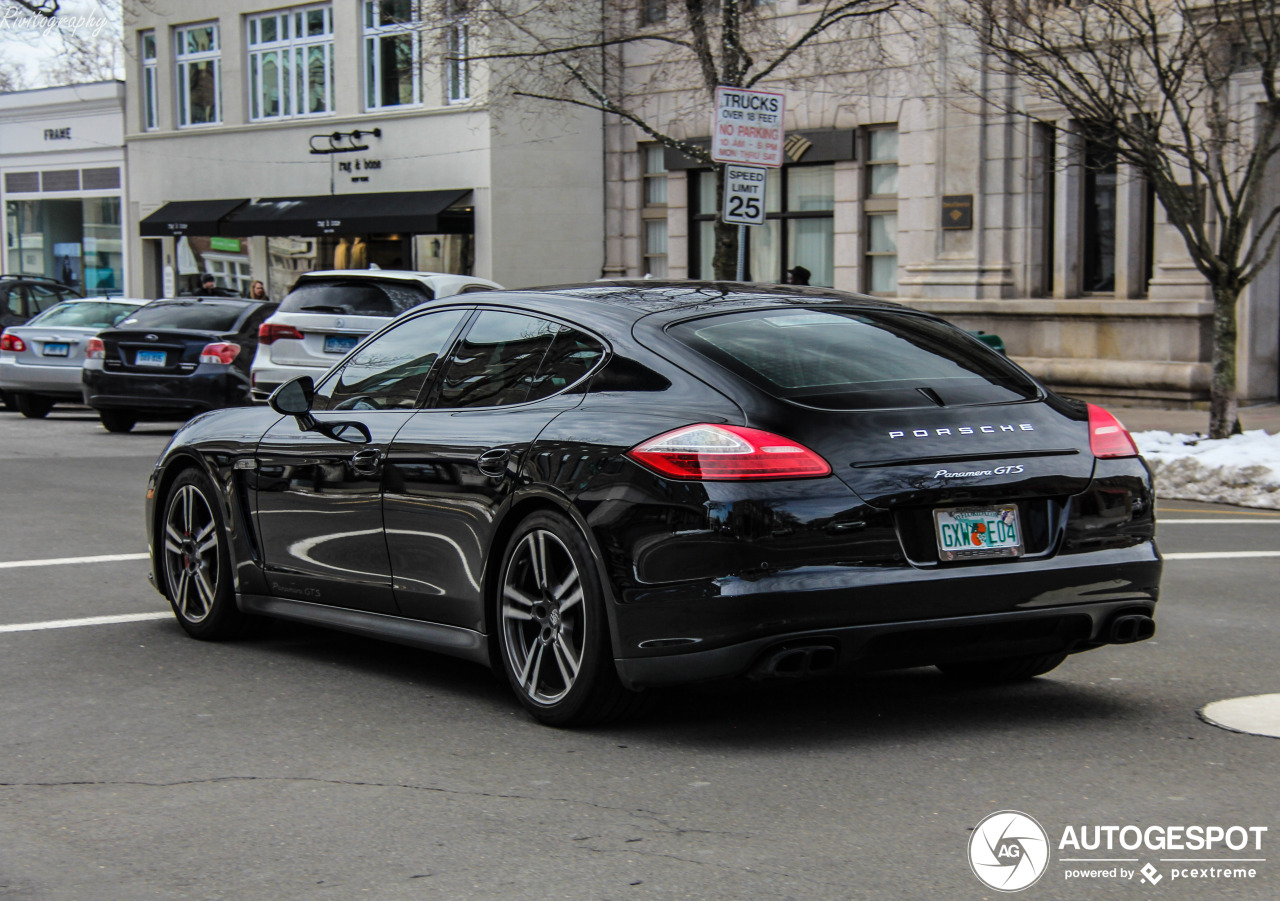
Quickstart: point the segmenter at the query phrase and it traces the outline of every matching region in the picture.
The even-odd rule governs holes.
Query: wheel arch
[[[178,448],[165,461],[155,485],[155,498],[150,525],[153,540],[152,569],[155,583],[165,597],[169,597],[168,589],[160,563],[162,556],[158,548],[163,547],[162,527],[169,493],[175,481],[188,469],[195,469],[209,479],[214,486],[216,498],[224,523],[235,523],[233,507],[223,488],[223,481],[218,472],[205,457],[191,448]],[[238,569],[236,565],[234,541],[228,541],[227,551],[231,558],[230,562],[233,582],[238,581]]]

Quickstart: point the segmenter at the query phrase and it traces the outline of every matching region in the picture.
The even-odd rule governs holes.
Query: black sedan
[[[242,299],[205,297],[153,301],[87,343],[81,377],[84,403],[97,410],[104,427],[111,432],[128,432],[141,419],[184,419],[208,410],[252,403],[249,370],[256,348],[259,327],[277,305]]]
[[[822,289],[647,282],[595,284],[441,299],[410,311],[365,341],[314,387],[306,377],[281,385],[266,408],[226,409],[181,428],[151,475],[146,513],[155,581],[188,634],[206,640],[235,635],[258,614],[313,623],[458,655],[502,670],[525,707],[543,722],[564,725],[619,718],[643,703],[646,688],[723,677],[779,678],[930,664],[964,680],[1019,680],[1048,672],[1073,653],[1150,637],[1160,578],[1150,473],[1121,424],[1101,408],[1055,395],[1002,355],[936,317],[884,302]]]

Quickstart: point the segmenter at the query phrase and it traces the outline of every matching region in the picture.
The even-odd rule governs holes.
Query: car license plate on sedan
[[[357,343],[357,338],[353,336],[330,335],[325,337],[323,348],[325,353],[344,354],[351,350]]]
[[[965,507],[938,509],[934,511],[935,528],[940,560],[947,561],[986,557],[1017,557],[1023,554],[1023,543],[1016,504],[980,507]]]
[[[43,347],[43,355],[47,356],[66,357],[69,355],[69,344],[63,343],[45,343]]]
[[[158,367],[164,367],[166,364],[166,357],[167,355],[165,351],[141,350],[136,352],[135,361],[135,365],[139,366]]]

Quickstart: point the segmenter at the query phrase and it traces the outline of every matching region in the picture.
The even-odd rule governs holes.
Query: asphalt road
[[[689,899],[997,898],[970,871],[965,852],[971,829],[994,810],[1022,810],[1042,823],[1054,848],[1045,875],[1019,896],[1030,899],[1187,898],[1273,899],[1280,895],[1280,743],[1206,726],[1196,711],[1214,699],[1279,691],[1277,557],[1169,559],[1155,640],[1083,654],[1046,677],[1015,687],[968,689],[927,669],[792,685],[710,685],[666,693],[655,713],[640,723],[575,732],[535,726],[489,673],[472,665],[380,643],[282,624],[251,640],[209,645],[188,640],[170,618],[13,631],[13,625],[167,611],[140,558],[38,566],[33,561],[143,553],[141,510],[145,476],[171,429],[110,436],[82,411],[59,409],[43,423],[0,412],[0,897],[7,899],[239,899],[350,898]],[[1173,554],[1280,550],[1280,514],[1172,501],[1162,504],[1161,547]],[[1267,826],[1260,851],[1076,853],[1056,847],[1065,828],[1128,826]],[[1160,880],[1067,879],[1069,856],[1130,858],[1093,867],[1157,865]],[[1171,869],[1222,865],[1165,862],[1164,857],[1251,857],[1255,878],[1175,879]]]

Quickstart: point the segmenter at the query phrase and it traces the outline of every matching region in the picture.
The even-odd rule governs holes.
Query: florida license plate
[[[330,335],[325,337],[323,348],[325,353],[344,354],[351,350],[357,344],[357,338],[354,336],[344,336]]]
[[[69,354],[69,344],[63,343],[45,343],[43,347],[43,356],[67,357]]]
[[[141,350],[136,352],[135,361],[135,365],[139,366],[158,367],[164,367],[166,364],[166,357],[167,355],[165,351]]]
[[[946,508],[934,510],[935,529],[940,560],[947,561],[986,557],[1016,557],[1022,555],[1024,545],[1016,504],[991,506]]]

